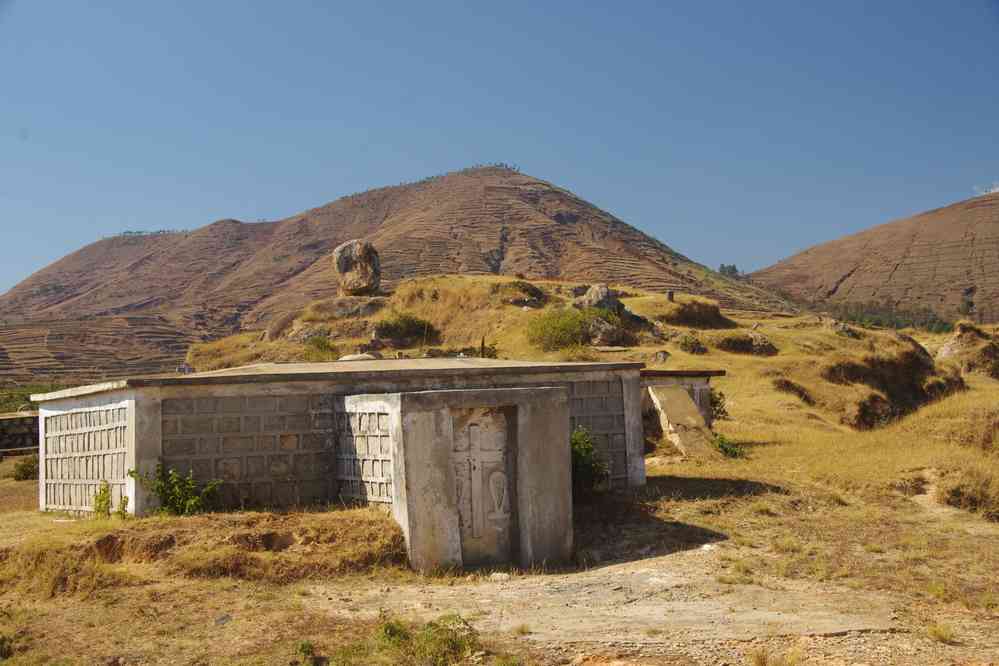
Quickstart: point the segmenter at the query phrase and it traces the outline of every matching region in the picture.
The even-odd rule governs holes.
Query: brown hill
[[[159,341],[163,369],[171,369],[184,355],[173,351],[193,339],[205,339],[263,325],[276,314],[297,309],[312,301],[336,294],[329,256],[334,246],[353,237],[368,237],[380,251],[385,285],[406,277],[454,273],[523,275],[537,278],[611,282],[659,291],[670,289],[713,297],[727,307],[768,310],[784,304],[762,289],[718,275],[562,188],[503,167],[483,167],[353,195],[280,221],[256,223],[223,220],[190,232],[119,236],[93,243],[41,270],[0,297],[0,358],[11,358],[12,374],[80,375],[82,360],[69,365],[58,358],[68,352],[33,322],[82,320],[79,329],[117,330],[108,337],[97,336],[70,346],[81,357],[99,349],[104,356],[92,364],[114,374],[132,370],[132,357],[148,358],[144,346],[133,344],[174,331]],[[13,354],[11,346],[32,347],[32,356]],[[142,322],[156,325],[136,336],[133,329]],[[113,339],[111,351],[104,344]]]
[[[822,303],[883,303],[905,310],[930,309],[944,317],[953,319],[973,306],[972,314],[978,321],[996,321],[999,317],[999,194],[990,194],[875,227],[856,234],[815,246],[752,275],[756,283],[803,301]]]

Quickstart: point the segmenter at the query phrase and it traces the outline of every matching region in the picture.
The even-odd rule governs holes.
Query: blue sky
[[[742,269],[756,269],[815,243],[974,195],[999,177],[999,0],[940,2],[529,2],[172,2],[0,0],[0,291],[81,245],[124,230],[197,227],[228,216],[248,221],[281,218],[349,193],[487,162],[504,161],[575,192],[704,264],[735,263]]]

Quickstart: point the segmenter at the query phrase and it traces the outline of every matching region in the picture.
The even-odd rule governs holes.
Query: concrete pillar
[[[644,437],[642,419],[642,386],[640,374],[638,370],[623,372],[622,380],[626,440],[628,487],[644,486],[646,482],[646,474],[644,452]]]

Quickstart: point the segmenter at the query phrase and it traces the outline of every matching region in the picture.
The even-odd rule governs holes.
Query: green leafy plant
[[[161,506],[160,510],[171,515],[192,515],[207,511],[215,505],[221,480],[212,480],[201,486],[194,480],[192,471],[185,478],[172,469],[168,470],[158,463],[155,473],[151,476],[141,474],[134,470],[129,470],[129,476],[137,480],[143,488],[152,493],[158,498]]]
[[[307,663],[311,663],[315,661],[316,653],[315,645],[310,641],[304,640],[299,642],[296,646],[295,653]]]
[[[307,348],[307,356],[305,360],[316,362],[333,361],[338,359],[340,355],[336,347],[326,335],[314,335],[306,339],[305,345]]]
[[[129,515],[128,513],[129,497],[125,495],[122,495],[118,506],[114,513],[119,519],[123,520],[127,519]]]
[[[723,435],[718,434],[715,438],[715,445],[722,454],[728,458],[745,458],[745,451],[741,445],[728,439]]]
[[[18,481],[35,480],[39,479],[39,458],[37,454],[33,454],[17,461],[14,466],[13,475],[14,480]]]
[[[93,513],[95,518],[109,519],[111,515],[112,503],[112,495],[110,486],[107,481],[102,481],[93,498]]]
[[[601,458],[595,448],[591,434],[585,427],[577,426],[573,432],[570,439],[573,495],[576,498],[587,498],[596,493],[599,489],[609,478],[609,470],[607,465]]]

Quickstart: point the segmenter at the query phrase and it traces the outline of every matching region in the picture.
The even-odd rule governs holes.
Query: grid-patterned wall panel
[[[583,381],[570,383],[570,429],[574,431],[577,426],[585,427],[592,436],[595,447],[608,463],[610,470],[611,482],[614,487],[623,487],[627,485],[627,465],[626,434],[622,382],[618,377],[605,381]]]
[[[116,509],[120,504],[127,477],[126,460],[127,408],[122,406],[84,409],[46,417],[44,463],[45,505],[49,510],[92,511],[93,499],[103,481],[107,481],[111,489],[113,505]]]
[[[329,396],[296,395],[292,396],[251,396],[164,400],[162,407],[163,464],[183,475],[193,472],[194,479],[202,482],[221,478],[221,500],[225,507],[256,506],[289,507],[331,501],[335,496],[335,481],[330,467],[335,447],[332,400]]]
[[[370,501],[391,503],[393,495],[392,448],[389,414],[382,412],[368,412],[346,411],[337,413],[338,443],[336,465],[336,475],[340,483],[340,495],[346,498]]]

